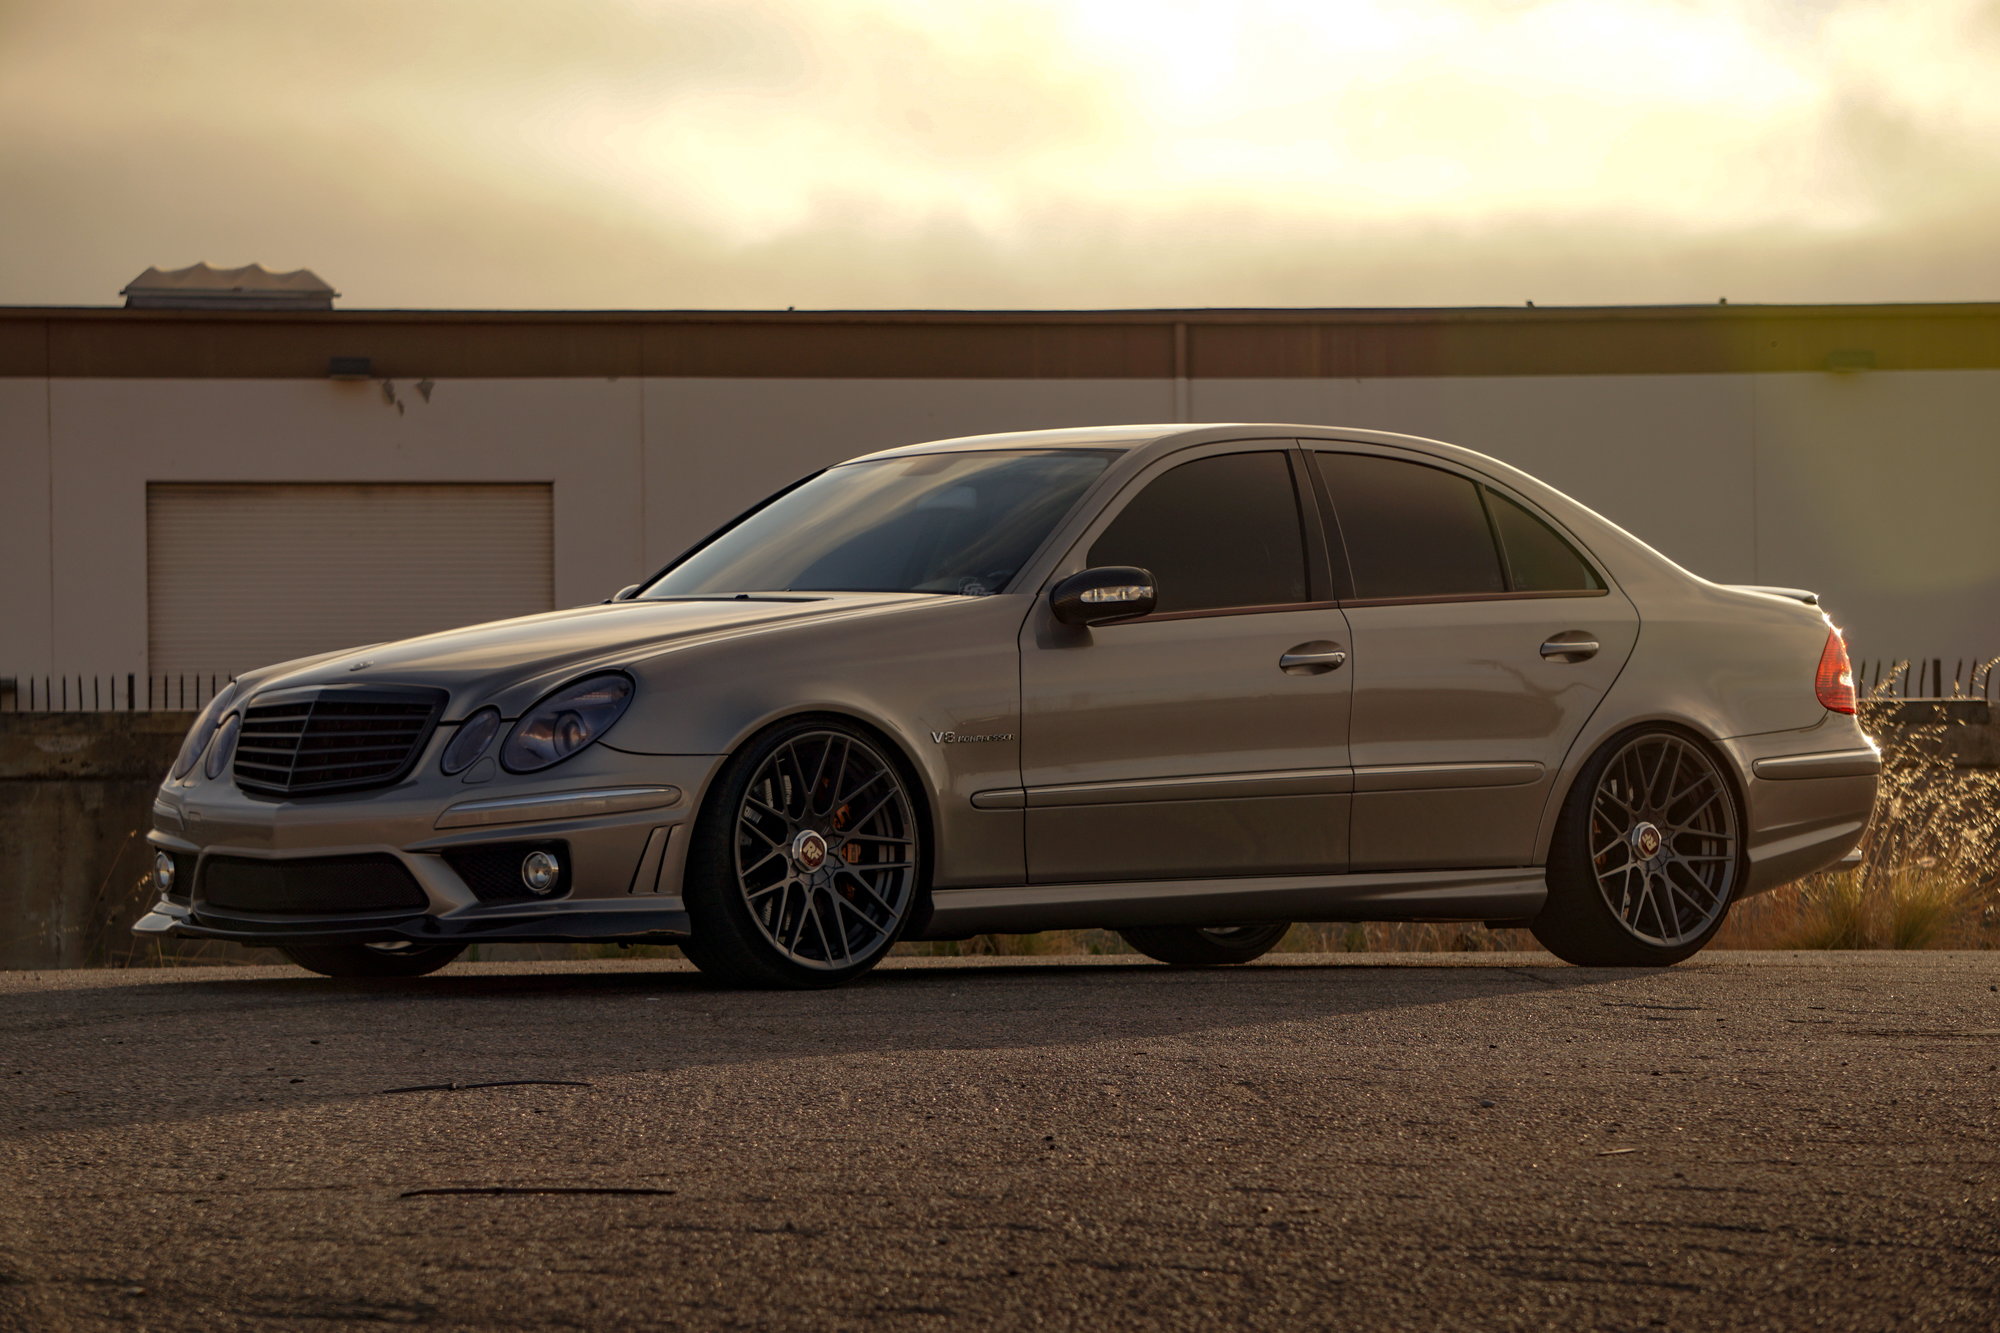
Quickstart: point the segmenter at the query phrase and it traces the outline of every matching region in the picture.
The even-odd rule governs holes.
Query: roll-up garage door
[[[553,605],[552,490],[544,484],[153,484],[148,485],[149,666],[154,675],[233,673],[292,658],[550,609]]]

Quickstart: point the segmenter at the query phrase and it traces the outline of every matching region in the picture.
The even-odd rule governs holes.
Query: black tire
[[[1160,962],[1176,966],[1211,966],[1249,963],[1277,946],[1291,926],[1289,922],[1257,925],[1202,927],[1177,926],[1159,927],[1136,927],[1119,930],[1119,935],[1137,951]]]
[[[453,962],[465,949],[460,945],[379,947],[365,944],[283,945],[278,950],[298,966],[325,976],[343,979],[370,978],[408,978],[430,974]]]
[[[1548,898],[1529,928],[1544,947],[1569,963],[1590,967],[1656,967],[1673,965],[1697,953],[1720,929],[1744,871],[1741,805],[1726,766],[1703,742],[1674,728],[1640,727],[1611,738],[1584,767],[1564,803],[1554,835],[1547,871]]]
[[[724,984],[755,988],[820,989],[848,982],[877,964],[907,927],[920,898],[925,833],[912,779],[897,753],[857,726],[833,719],[804,719],[775,727],[750,741],[726,763],[697,821],[683,885],[692,934],[681,950],[704,973]]]

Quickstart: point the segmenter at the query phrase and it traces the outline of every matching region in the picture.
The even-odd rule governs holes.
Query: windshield
[[[889,591],[980,595],[1002,591],[1114,455],[1110,452],[1065,450],[921,454],[834,467],[769,503],[691,554],[638,596],[647,599],[767,591]]]

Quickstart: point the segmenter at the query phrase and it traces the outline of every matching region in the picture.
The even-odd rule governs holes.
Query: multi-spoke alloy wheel
[[[916,897],[921,851],[916,809],[899,770],[866,736],[843,725],[832,722],[790,726],[760,739],[735,758],[704,813],[689,871],[688,903],[695,936],[683,949],[702,969],[743,984],[807,986],[833,984],[865,970],[882,956],[904,928]]]
[[[1538,939],[1558,956],[1583,965],[1645,965],[1677,962],[1698,950],[1718,930],[1737,884],[1742,853],[1737,804],[1729,781],[1711,753],[1678,732],[1650,729],[1612,742],[1587,765],[1565,806],[1551,852],[1548,904],[1533,926]]]

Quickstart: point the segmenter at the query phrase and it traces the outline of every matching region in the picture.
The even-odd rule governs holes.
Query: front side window
[[[1461,596],[1498,593],[1507,590],[1503,570],[1477,486],[1468,478],[1436,468],[1379,456],[1315,451],[1315,457],[1332,500],[1358,599]]]
[[[780,591],[863,591],[977,594],[1001,592],[1113,458],[1115,450],[1046,450],[923,454],[836,466],[778,497],[696,550],[638,595],[643,599]]]
[[[1307,599],[1306,560],[1298,502],[1287,455],[1273,450],[1214,456],[1175,466],[1146,485],[1095,540],[1087,557],[1090,566],[1129,565],[1147,569],[1155,578],[1158,613],[1237,608],[1302,602]]]

